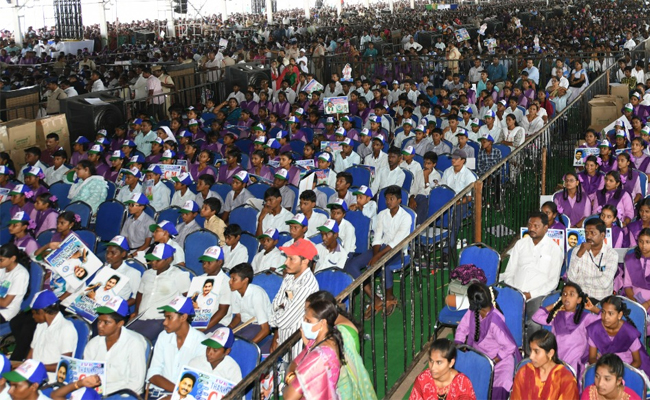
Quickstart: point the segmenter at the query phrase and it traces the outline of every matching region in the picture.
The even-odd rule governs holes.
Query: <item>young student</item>
[[[598,378],[594,383],[584,388],[580,400],[601,399],[616,399],[641,400],[638,394],[625,385],[623,378],[625,366],[620,357],[614,354],[604,354],[598,360],[595,365],[595,374]]]
[[[619,296],[609,296],[601,301],[601,321],[593,323],[587,327],[589,351],[589,364],[595,364],[600,355],[612,353],[617,355],[621,360],[642,371],[647,375],[650,371],[650,358],[645,350],[644,346],[640,341],[640,333],[629,317],[630,311],[624,301]]]
[[[605,139],[600,142],[598,146],[600,150],[599,157],[601,161],[599,164],[601,172],[606,173],[617,169],[617,158],[613,155],[612,151],[612,147],[609,140]]]
[[[617,157],[617,165],[618,171],[623,179],[622,186],[625,191],[629,193],[635,204],[641,199],[641,189],[640,185],[639,172],[633,169],[632,170],[633,165],[630,154],[626,152],[622,152]]]
[[[36,229],[33,236],[37,237],[41,233],[47,230],[56,229],[57,225],[57,220],[59,215],[58,211],[58,199],[49,193],[44,193],[36,197],[36,200],[34,204]]]
[[[34,203],[28,200],[34,197],[34,195],[30,188],[27,185],[19,184],[10,190],[9,194],[11,197],[11,203],[13,204],[9,211],[11,215],[13,215],[20,211],[23,211],[29,215],[35,215]]]
[[[292,238],[284,244],[286,246],[290,246],[296,241],[300,239],[305,239],[305,236],[308,229],[308,220],[305,215],[299,213],[296,214],[290,219],[285,222],[289,227],[289,232]]]
[[[188,235],[193,232],[200,230],[201,228],[197,222],[196,223],[196,218],[200,211],[200,209],[196,203],[192,200],[187,200],[180,209],[179,212],[181,214],[181,218],[183,222],[178,225],[177,228],[178,233],[176,237],[176,241],[179,245],[184,247],[185,240]]]
[[[343,247],[348,251],[353,253],[357,251],[356,247],[356,234],[355,227],[348,221],[344,219],[348,209],[347,203],[343,199],[338,199],[331,203],[327,204],[327,208],[330,209],[330,218],[335,220],[339,226],[339,236],[343,244]]]
[[[8,243],[0,246],[0,287],[5,294],[0,299],[0,323],[8,322],[17,315],[19,314],[21,304],[27,293],[29,282],[29,274],[28,269],[31,262],[27,254],[12,243]]]
[[[481,283],[472,283],[468,289],[467,295],[469,299],[469,309],[460,321],[455,334],[455,343],[460,344],[466,344],[479,350],[495,361],[494,378],[492,393],[492,400],[508,399],[513,383],[514,366],[522,359],[514,339],[506,324],[505,319],[496,302],[496,294],[492,289]]]
[[[90,143],[88,139],[84,136],[79,136],[75,141],[73,145],[73,152],[70,159],[70,165],[77,165],[79,161],[83,160],[88,158],[88,151]]]
[[[321,225],[327,220],[327,216],[321,213],[318,213],[313,211],[316,206],[317,196],[313,190],[306,190],[301,193],[299,200],[299,207],[302,214],[306,217],[308,225],[307,233],[304,235],[308,238],[318,233],[316,228]]]
[[[207,174],[203,174],[198,177],[197,182],[196,188],[197,192],[194,200],[201,208],[203,205],[205,200],[211,198],[215,198],[219,200],[220,204],[223,204],[223,200],[219,194],[211,190],[212,185],[215,183],[215,179],[213,175]]]
[[[153,198],[150,204],[156,211],[160,211],[165,209],[169,207],[171,199],[171,192],[169,188],[161,181],[162,172],[159,166],[155,165],[151,165],[146,171],[146,180],[153,180],[154,184],[153,189]]]
[[[558,357],[570,365],[579,377],[587,365],[589,350],[587,339],[587,327],[600,319],[600,309],[594,305],[578,284],[568,281],[564,286],[560,297],[557,302],[548,306],[539,308],[532,317],[533,321],[541,325],[551,326],[553,334],[558,338]]]
[[[228,194],[224,202],[222,218],[225,222],[228,222],[229,215],[232,210],[242,205],[246,204],[248,200],[254,197],[246,187],[250,181],[249,174],[246,170],[241,170],[233,176],[231,185],[232,189]]]
[[[341,149],[334,152],[334,170],[339,173],[344,171],[349,168],[355,165],[361,164],[361,159],[359,155],[354,150],[354,141],[348,137],[342,140]]]
[[[163,329],[164,315],[160,313],[159,307],[167,305],[179,295],[186,295],[190,285],[190,277],[188,273],[173,265],[173,258],[174,248],[166,243],[159,243],[145,257],[150,263],[150,269],[146,270],[142,277],[136,298],[135,310],[132,316],[133,321],[128,328],[141,334],[154,343]],[[152,360],[152,368],[154,364]]]
[[[293,210],[295,201],[295,192],[288,187],[288,172],[285,168],[280,168],[275,172],[274,177],[273,187],[279,190],[282,200],[282,207],[289,211]]]
[[[150,143],[151,149],[151,153],[146,156],[145,160],[147,164],[151,165],[156,164],[160,162],[164,151],[164,143],[162,139],[158,137]]]
[[[118,294],[118,296],[126,301],[130,307],[135,304],[135,298],[138,291],[141,280],[141,275],[139,271],[125,263],[130,251],[129,242],[125,237],[118,235],[110,240],[106,245],[106,264],[103,268],[110,268],[114,271],[128,278],[128,282]]]
[[[618,214],[618,209],[611,205],[604,205],[599,216],[601,220],[605,223],[607,229],[611,229],[612,233],[612,237],[611,246],[614,248],[625,248],[629,247],[627,243],[627,230],[622,229],[620,226],[620,222],[617,216]]]
[[[530,357],[531,362],[520,368],[515,377],[510,400],[555,399],[561,400],[578,399],[579,393],[578,385],[575,377],[562,363],[558,357],[558,344],[554,334],[545,330],[541,330],[534,333],[529,339],[529,344],[531,351]]]
[[[406,118],[402,123],[403,131],[397,134],[393,143],[393,145],[401,148],[404,141],[413,139],[416,136],[412,130],[414,126],[414,122],[411,118]]]
[[[343,269],[348,259],[348,251],[338,243],[339,224],[333,219],[328,219],[325,223],[317,228],[320,232],[322,237],[322,243],[317,244],[316,247],[319,257],[314,270],[315,273],[322,270],[330,268],[336,268]]]
[[[279,250],[277,246],[279,238],[279,234],[276,228],[270,228],[257,237],[261,245],[261,250],[255,255],[251,264],[255,274],[265,271],[275,272],[279,267],[283,265],[286,258]]]
[[[435,128],[430,132],[432,132],[431,137],[432,138],[431,151],[432,151],[439,155],[443,154],[447,154],[452,152],[452,148],[446,143],[442,141],[443,137],[442,134],[442,130],[439,128]]]
[[[136,144],[139,151],[143,153],[145,157],[149,156],[152,151],[152,142],[154,142],[157,137],[157,133],[152,130],[153,125],[151,121],[146,119],[141,122],[141,130],[136,132],[133,140]]]
[[[37,147],[31,147],[24,150],[25,155],[25,159],[26,165],[21,168],[17,176],[17,180],[24,183],[24,171],[29,168],[34,167],[40,168],[41,172],[48,168],[39,159],[41,155],[41,150]]]
[[[28,256],[32,256],[37,251],[39,247],[31,233],[36,224],[30,219],[30,215],[23,211],[19,211],[10,218],[8,229],[12,238],[11,242],[17,246],[21,251],[25,252]]]
[[[216,234],[219,239],[219,245],[221,246],[226,243],[224,233],[226,226],[225,222],[221,218],[217,217],[221,210],[221,201],[216,198],[207,198],[201,208],[200,215],[205,219],[204,224],[204,228]]]
[[[107,177],[106,175],[105,178],[106,180],[112,182],[116,182],[120,172],[123,167],[126,163],[127,159],[124,153],[120,150],[115,150],[112,154],[109,159],[111,163],[110,171]]]
[[[581,182],[577,174],[573,172],[567,172],[564,177],[563,191],[555,194],[553,200],[557,207],[557,211],[567,216],[571,223],[571,227],[581,227],[585,218],[592,214],[592,210],[591,203],[583,189]]]
[[[202,263],[204,272],[200,277],[209,277],[214,280],[211,293],[217,297],[212,307],[212,315],[207,327],[204,328],[204,332],[211,332],[218,328],[218,323],[222,326],[227,326],[232,321],[231,298],[231,291],[229,285],[229,278],[223,270],[224,260],[224,253],[221,247],[217,246],[212,246],[207,248],[199,259]],[[191,298],[194,304],[197,298]]]
[[[149,229],[150,224],[151,225],[156,223],[149,215],[144,212],[145,206],[150,203],[145,195],[136,193],[128,200],[124,203],[128,206],[128,211],[129,215],[121,229],[120,235],[128,238],[131,249],[130,257],[134,257],[138,251],[146,251],[151,244],[152,239],[152,235]]]
[[[371,185],[371,188],[375,186],[378,193],[380,190],[392,185],[396,185],[401,187],[404,183],[406,176],[400,165],[402,161],[402,157],[401,150],[393,145],[388,151],[388,168],[381,168],[376,170],[375,179]]]
[[[240,242],[243,231],[239,225],[235,224],[229,224],[224,231],[225,244],[222,248],[224,255],[224,262],[223,269],[228,271],[234,267],[234,266],[244,262],[248,262],[249,257],[247,248],[242,244]]]
[[[234,175],[243,170],[241,165],[242,157],[241,151],[237,147],[227,151],[226,156],[226,163],[220,166],[218,170],[218,174],[217,181],[222,183],[231,184],[234,178]]]
[[[238,335],[256,343],[260,343],[264,339],[271,333],[270,327],[268,323],[270,316],[271,303],[265,291],[259,286],[252,283],[254,279],[253,267],[247,263],[241,263],[230,269],[230,278],[229,285],[232,292],[231,297],[231,309],[233,318],[228,328],[234,329],[240,325],[253,320],[252,323],[238,331]]]
[[[424,180],[424,175],[422,167],[418,162],[414,160],[415,152],[414,146],[407,146],[401,151],[402,155],[402,161],[399,166],[403,169],[411,172],[413,176],[409,193],[409,204],[411,208],[415,210],[417,209],[416,198],[419,195],[426,197],[424,191],[425,187]]]
[[[194,201],[196,198],[196,194],[189,189],[189,186],[193,184],[192,178],[190,174],[184,172],[176,176],[172,177],[174,184],[175,191],[173,195],[171,200],[170,207],[181,207],[188,201]]]
[[[329,187],[334,188],[336,187],[336,175],[335,171],[331,168],[333,159],[332,154],[326,151],[319,153],[317,161],[317,166],[322,172],[326,172],[327,176],[325,182]]]
[[[89,150],[87,160],[91,162],[95,168],[97,176],[102,176],[106,179],[110,178],[111,171],[108,165],[104,161],[102,154],[103,150],[102,146],[98,144],[94,144]]]
[[[124,171],[125,178],[124,179],[124,186],[119,189],[116,199],[121,202],[124,203],[131,198],[133,194],[142,193],[142,186],[140,182],[142,178],[142,174],[137,168],[133,167],[131,169]]]
[[[418,125],[415,129],[415,139],[411,143],[415,150],[416,154],[423,156],[427,152],[432,150],[432,146],[430,138],[428,136],[428,130],[425,125]]]
[[[547,201],[541,206],[541,211],[547,215],[549,219],[548,225],[548,229],[566,230],[568,228],[564,224],[562,220],[559,216],[560,214],[555,203],[551,201]]]
[[[600,213],[604,205],[609,204],[614,205],[619,211],[619,217],[622,223],[622,227],[626,227],[631,221],[634,215],[634,208],[631,196],[623,189],[620,174],[616,171],[611,171],[606,174],[604,188],[600,191],[596,192],[596,194],[591,212]]]
[[[641,230],[646,228],[650,228],[650,199],[646,198],[638,202],[636,209],[636,219],[632,222],[627,225],[626,229],[627,235],[625,243],[627,243],[627,247],[635,247],[637,244],[637,238]]]
[[[10,177],[14,175],[14,171],[7,165],[0,165],[0,188],[4,189],[8,189],[10,190],[14,188],[15,184],[11,182]],[[7,195],[0,195],[0,203],[8,200],[9,196]],[[5,160],[0,159],[1,162]],[[8,153],[3,153],[6,154]],[[7,157],[8,159],[8,154]]]
[[[36,167],[31,167],[23,170],[24,176],[25,185],[29,187],[30,190],[33,194],[31,200],[37,196],[43,193],[48,193],[48,188],[44,184],[43,180],[45,176],[43,172],[40,168]]]
[[[202,342],[206,347],[205,353],[194,358],[188,364],[192,369],[215,376],[237,385],[242,379],[242,374],[238,363],[230,356],[235,336],[231,329],[227,327],[221,327],[216,329],[213,335]],[[188,373],[187,378],[181,376],[181,383],[185,379],[194,381],[195,377],[192,373]]]
[[[336,174],[336,183],[334,188],[336,192],[328,198],[327,203],[333,203],[338,199],[342,199],[350,206],[356,202],[356,197],[351,193],[350,189],[353,183],[353,178],[350,172],[340,172]]]
[[[106,373],[112,377],[105,384],[106,392],[111,393],[126,389],[138,393],[143,392],[146,373],[146,350],[147,344],[142,336],[124,326],[129,318],[129,310],[127,302],[121,297],[113,297],[110,301],[96,309],[98,335],[92,338],[85,347],[83,358],[87,360],[104,361],[106,368]]]
[[[370,134],[369,130],[365,128],[360,131],[359,136],[360,143],[356,151],[360,158],[363,160],[373,152],[371,142],[372,138]]]
[[[264,152],[260,150],[255,150],[252,154],[250,159],[251,163],[251,168],[248,170],[249,174],[256,175],[266,179],[273,179],[273,172],[267,164],[268,160],[268,156]]]
[[[593,201],[597,191],[602,190],[605,179],[604,180],[605,175],[599,171],[598,157],[593,155],[586,158],[584,166],[584,170],[578,173],[578,180],[579,180],[585,195],[588,197],[589,201]]]
[[[174,248],[173,265],[185,266],[185,256],[183,246],[178,244],[172,237],[175,237],[178,233],[174,224],[168,221],[164,220],[157,223],[155,223],[149,226],[149,229],[152,234],[154,244],[161,243],[165,243]],[[143,253],[141,257],[145,257]]]
[[[51,185],[56,182],[63,180],[64,176],[70,169],[64,165],[67,160],[67,153],[63,150],[57,150],[53,155],[53,165],[49,167],[45,170],[45,178],[44,180],[47,185]]]
[[[364,185],[362,185],[352,193],[356,196],[356,203],[349,206],[349,211],[362,211],[363,215],[370,219],[370,228],[373,232],[376,226],[377,214],[377,203],[373,199],[373,194],[370,188]]]
[[[256,236],[259,236],[268,229],[273,228],[279,230],[283,230],[286,226],[285,222],[292,218],[293,214],[281,205],[283,201],[282,195],[279,189],[275,187],[268,188],[264,195],[264,206],[257,216],[257,223]]]
[[[375,178],[371,187],[374,193],[377,193],[379,188],[380,180],[381,179],[377,179],[381,171],[388,168],[388,157],[387,153],[383,153],[384,139],[383,135],[379,135],[372,138],[372,153],[364,158],[364,164],[375,168]]]

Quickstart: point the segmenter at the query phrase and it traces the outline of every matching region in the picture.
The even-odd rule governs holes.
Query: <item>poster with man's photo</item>
[[[584,228],[572,228],[566,230],[566,240],[567,246],[566,250],[568,251],[575,247],[579,247],[586,240]],[[604,244],[611,244],[612,240],[612,233],[611,228],[607,228],[605,235]]]
[[[60,245],[60,246],[45,257],[45,261],[56,274],[64,280],[67,288],[65,291],[76,290],[102,266],[102,263],[88,247],[75,235],[71,233]]]
[[[101,395],[105,394],[106,376],[106,366],[105,362],[87,360],[83,360],[65,356],[62,356],[57,366],[56,373],[56,381],[60,384],[68,384],[92,375],[98,375],[101,382],[100,386],[94,389]]]
[[[175,176],[179,176],[183,172],[187,172],[185,168],[181,165],[173,164],[156,164],[160,169],[162,173],[161,179],[165,179],[170,180]]]
[[[208,374],[194,370],[187,366],[182,368],[176,383],[170,400],[219,400],[226,396],[234,387],[234,383],[213,375]]]
[[[574,153],[573,166],[577,167],[581,167],[585,164],[587,157],[593,155],[598,156],[600,151],[599,148],[575,148]]]
[[[219,306],[218,297],[212,290],[215,284],[215,280],[214,277],[206,276],[193,277],[188,291],[188,295],[192,300],[195,312],[194,318],[191,325],[196,328],[203,328],[207,327],[212,316]]]
[[[119,292],[127,285],[129,281],[128,277],[109,268],[103,268],[87,287],[75,299],[68,309],[80,316],[90,323],[92,323],[98,318],[95,309],[108,303],[112,298],[117,297]]]
[[[547,232],[547,236],[550,238],[563,249],[565,248],[565,231],[561,229],[549,229]],[[528,236],[528,227],[520,227],[520,239]]]
[[[323,101],[324,109],[325,114],[329,115],[340,114],[349,114],[349,104],[347,96],[340,96],[338,97],[324,97]]]

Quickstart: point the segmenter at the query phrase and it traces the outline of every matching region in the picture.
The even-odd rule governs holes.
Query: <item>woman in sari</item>
[[[496,296],[492,289],[481,283],[474,283],[469,286],[467,293],[469,300],[469,309],[462,318],[456,330],[455,339],[456,343],[469,345],[484,353],[494,361],[494,380],[492,394],[492,400],[504,400],[508,398],[512,386],[515,365],[522,359],[514,338],[505,323],[505,318],[496,305]]]
[[[557,344],[555,336],[550,331],[540,330],[530,336],[529,341],[531,362],[523,366],[516,374],[510,400],[552,400],[577,399],[579,395],[577,381],[573,375],[559,360],[557,356]]]
[[[345,365],[343,342],[340,331],[335,328],[335,322],[338,315],[336,306],[327,301],[320,300],[307,304],[301,330],[304,348],[291,364],[285,377],[286,386],[282,396],[286,400],[337,400],[341,398],[338,392],[337,387],[341,367]]]
[[[448,400],[477,400],[472,384],[467,376],[453,369],[456,360],[457,350],[453,343],[447,339],[438,339],[433,342],[429,349],[429,361],[428,368],[417,377],[414,383],[409,400],[443,399]]]
[[[595,368],[596,369],[594,383],[584,388],[580,400],[604,400],[608,399],[625,400],[641,400],[639,396],[633,391],[625,386],[623,381],[624,367],[623,361],[616,354],[604,354],[597,362]]]
[[[82,160],[77,165],[75,169],[78,180],[71,187],[69,191],[68,198],[73,202],[78,201],[82,201],[90,205],[93,214],[95,214],[99,205],[106,200],[108,193],[108,185],[104,177],[96,174],[96,170],[92,162],[88,160]]]

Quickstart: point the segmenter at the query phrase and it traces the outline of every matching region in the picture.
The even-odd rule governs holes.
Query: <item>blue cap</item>
[[[335,201],[331,203],[327,204],[327,208],[331,209],[334,208],[340,207],[346,212],[348,211],[348,207],[346,202],[345,201],[345,200],[339,198]]]
[[[183,172],[177,176],[173,176],[172,179],[175,183],[176,182],[189,186],[193,183],[192,176],[188,173]]]
[[[11,363],[4,354],[0,354],[0,373],[3,374],[8,372],[11,371]]]
[[[233,179],[240,181],[245,184],[249,182],[250,180],[248,171],[242,170],[238,172],[233,176]]]
[[[107,302],[103,305],[95,309],[97,314],[109,314],[116,313],[121,316],[125,317],[129,315],[129,307],[127,301],[118,296],[114,296]]]
[[[130,158],[128,164],[127,162],[127,166],[137,163],[140,164],[144,164],[146,160],[145,160],[144,156],[140,154],[136,154]]]
[[[127,139],[125,140],[124,140],[121,147],[126,147],[124,146],[133,147],[137,147],[136,143],[134,141]]]
[[[104,137],[108,136],[108,133],[106,129],[101,129],[97,131],[97,135],[100,135]]]
[[[132,168],[125,171],[123,172],[126,174],[134,176],[139,179],[143,178],[142,177],[142,174],[138,168],[132,167]]]
[[[116,160],[123,159],[125,158],[125,154],[120,150],[117,150],[113,152],[111,157],[110,158],[111,161]]]
[[[16,195],[21,194],[25,195],[28,193],[32,193],[31,189],[26,185],[21,184],[17,184],[14,188],[10,190],[10,195]]]
[[[339,224],[333,219],[328,219],[323,226],[320,226],[316,229],[321,232],[329,232],[338,233],[339,231]]]
[[[274,138],[269,138],[266,144],[264,144],[264,147],[269,148],[276,149],[280,149],[281,147],[280,143]]]
[[[353,192],[353,195],[357,195],[362,194],[360,195],[365,195],[372,198],[373,196],[373,194],[371,190],[368,186],[363,185],[361,186]]]
[[[479,138],[479,140],[487,140],[494,143],[494,139],[490,134],[486,134],[488,135],[485,135]]]
[[[279,130],[276,135],[276,139],[285,138],[289,136],[289,132],[285,130]]]
[[[285,222],[285,224],[290,225],[294,224],[298,225],[302,225],[303,227],[307,227],[308,225],[308,221],[307,217],[303,214],[301,213],[297,213],[299,214],[296,214],[291,218]]]
[[[85,144],[89,143],[89,140],[84,136],[79,136],[75,141],[76,144]]]
[[[2,375],[8,382],[21,382],[26,381],[33,383],[41,384],[46,382],[48,378],[47,372],[44,365],[40,362],[32,359],[28,359],[13,371],[7,372]]]
[[[179,213],[183,214],[188,213],[199,212],[201,210],[196,202],[192,200],[189,200],[184,203],[184,205],[180,208]]]
[[[456,136],[466,136],[467,138],[468,134],[467,130],[463,129],[464,128],[459,128],[457,133]]]
[[[160,160],[171,160],[175,158],[176,157],[176,153],[172,150],[168,149],[165,149],[163,153]],[[154,168],[158,168],[160,167],[154,166]]]
[[[180,138],[187,137],[191,137],[193,136],[192,132],[191,132],[187,130],[182,130],[178,136]]]
[[[40,310],[55,304],[59,301],[58,297],[50,290],[44,290],[35,294],[35,295],[31,303],[30,308],[34,310]]]
[[[28,223],[30,220],[30,214],[24,211],[17,211],[11,218],[9,222],[10,226],[11,224],[20,223]]]
[[[108,147],[110,145],[110,141],[106,138],[104,137],[105,138],[97,139],[96,138],[95,143],[103,145],[104,147]]]
[[[175,250],[173,247],[165,243],[158,243],[154,248],[152,252],[145,255],[145,259],[151,261],[155,261],[162,260],[173,257]]]
[[[158,175],[162,175],[162,172],[159,166],[154,164],[154,165],[149,166],[146,171],[148,173],[153,173]]]
[[[375,116],[377,115],[373,116],[372,115],[369,119],[371,123],[372,122],[381,124],[382,120],[380,116]]]
[[[112,246],[119,247],[127,252],[130,251],[130,247],[128,241],[124,236],[118,235],[112,238],[106,245],[107,246]]]
[[[260,240],[265,237],[269,238],[273,240],[279,240],[279,233],[277,229],[273,228],[268,228],[270,229],[265,230],[261,235],[257,237],[259,241]]]
[[[224,260],[224,255],[223,251],[220,246],[210,246],[204,250],[204,254],[199,257],[199,261],[214,262],[212,261]]]
[[[125,201],[125,204],[129,204],[133,203],[142,205],[146,205],[150,203],[148,199],[144,194],[140,193],[133,193],[129,199],[129,200]]]
[[[219,349],[217,348],[223,348],[227,349],[232,348],[235,338],[233,331],[227,327],[219,327],[207,340],[200,342],[208,347]]]
[[[71,392],[69,400],[101,400],[101,396],[96,390],[87,387],[83,387]]]
[[[137,118],[132,121],[132,124],[137,125],[138,125],[142,124],[142,119],[138,118]]]
[[[180,295],[171,300],[169,304],[158,308],[158,310],[177,313],[182,314],[195,315],[194,308],[192,303],[192,299],[181,295]]]
[[[489,117],[494,119],[496,115],[494,111],[490,110],[485,113],[484,118],[488,118]]]
[[[174,224],[166,220],[164,220],[160,222],[159,223],[150,225],[149,228],[150,231],[153,232],[157,230],[157,228],[160,228],[166,231],[171,235],[174,236],[178,234],[178,232]]]

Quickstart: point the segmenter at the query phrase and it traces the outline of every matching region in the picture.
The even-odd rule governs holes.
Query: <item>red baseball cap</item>
[[[284,247],[279,247],[279,250],[283,252],[288,256],[293,256],[295,255],[303,257],[311,261],[316,257],[318,253],[316,248],[314,244],[310,241],[305,239],[299,239],[290,246]]]

